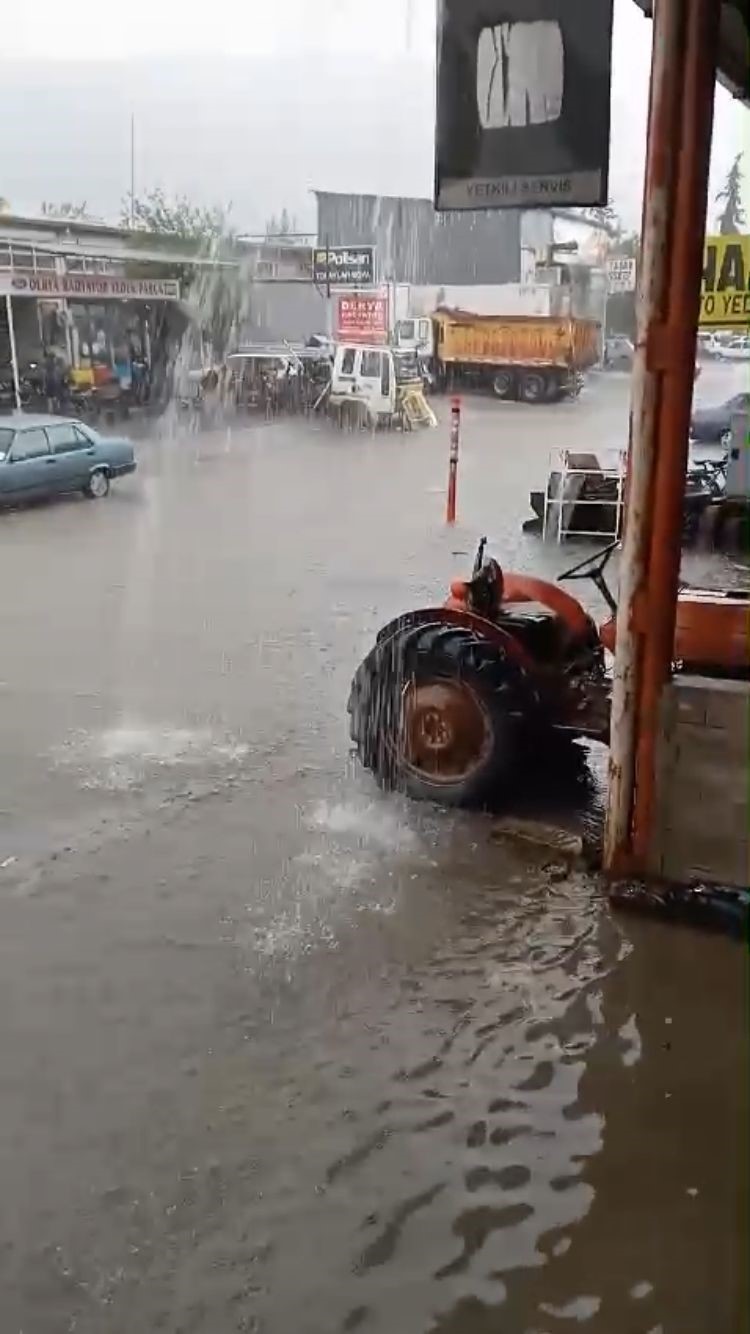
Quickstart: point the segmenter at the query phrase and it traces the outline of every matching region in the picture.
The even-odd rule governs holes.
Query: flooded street
[[[580,403],[531,408],[478,397],[465,400],[456,529],[443,525],[448,448],[445,404],[437,432],[366,435],[293,420],[144,441],[137,472],[98,504],[74,498],[0,516],[4,628],[0,686],[0,942],[3,1022],[0,1031],[0,1334],[292,1334],[551,1334],[581,1325],[594,1334],[735,1334],[747,1317],[746,958],[734,941],[611,912],[596,879],[577,872],[562,880],[491,839],[489,818],[445,813],[382,795],[350,759],[345,710],[350,677],[381,624],[401,610],[443,599],[450,578],[469,568],[480,534],[505,566],[554,576],[577,556],[522,533],[530,489],[543,489],[551,448],[618,449],[627,439],[628,380],[594,376]],[[600,814],[602,755],[570,779],[581,809]],[[698,386],[708,402],[732,392],[739,373],[708,367]]]

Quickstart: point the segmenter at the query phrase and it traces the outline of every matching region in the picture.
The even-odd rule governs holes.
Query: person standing
[[[60,407],[61,378],[57,360],[53,352],[49,352],[45,358],[44,375],[44,390],[47,403],[47,411],[51,414],[58,412]]]

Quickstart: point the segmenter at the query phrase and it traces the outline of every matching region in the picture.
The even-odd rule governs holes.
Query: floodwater
[[[594,1334],[734,1334],[747,1316],[746,958],[736,942],[611,912],[595,877],[559,874],[492,841],[487,817],[444,813],[381,795],[349,759],[345,707],[350,674],[381,623],[396,612],[440,597],[485,532],[504,564],[554,573],[577,558],[520,533],[531,487],[542,487],[552,446],[617,447],[626,434],[627,382],[602,376],[578,403],[537,409],[473,399],[465,404],[457,528],[443,526],[448,431],[375,437],[286,422],[143,443],[139,471],[99,504],[73,499],[2,516],[0,888],[0,1301],[2,1334],[233,1334],[344,1334],[551,1334],[581,1325]],[[600,757],[569,779],[581,812],[601,810]]]

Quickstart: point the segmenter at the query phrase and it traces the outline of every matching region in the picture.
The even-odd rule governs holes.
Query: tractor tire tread
[[[418,799],[439,799],[445,804],[460,806],[483,806],[502,786],[519,751],[522,732],[537,716],[538,696],[523,667],[497,643],[484,638],[480,631],[436,621],[398,629],[386,639],[377,643],[358,668],[353,681],[349,704],[351,735],[361,761],[383,788],[397,788]],[[465,779],[439,788],[398,765],[392,742],[403,684],[410,679],[431,677],[464,679],[480,695],[493,723],[493,749],[486,763]]]

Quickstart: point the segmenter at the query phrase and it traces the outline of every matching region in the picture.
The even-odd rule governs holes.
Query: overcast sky
[[[73,10],[56,0],[36,0],[32,6],[14,6],[12,22],[4,25],[1,54],[4,114],[0,120],[0,191],[17,211],[37,211],[42,200],[85,199],[96,214],[114,219],[129,185],[130,115],[135,113],[137,189],[160,185],[208,204],[232,202],[234,225],[253,230],[286,204],[304,227],[314,225],[311,188],[430,195],[432,183],[434,0],[265,0],[130,0],[124,9],[107,8],[98,0],[78,0]],[[612,110],[611,196],[629,225],[637,225],[642,178],[651,26],[631,0],[616,0]],[[748,137],[749,114],[718,90],[712,191]]]

